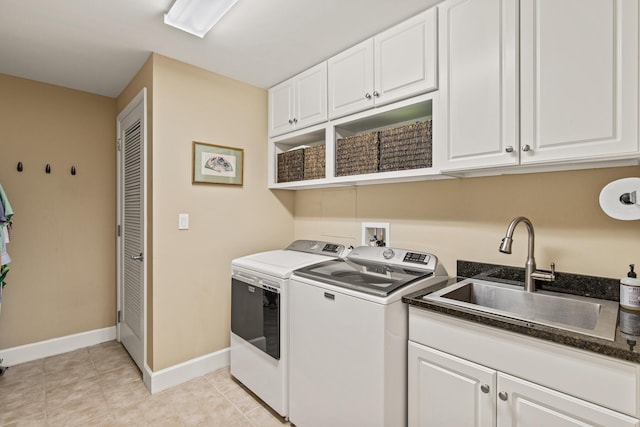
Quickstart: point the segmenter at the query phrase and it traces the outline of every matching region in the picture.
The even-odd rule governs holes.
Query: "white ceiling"
[[[16,76],[112,97],[117,97],[153,52],[163,55],[263,88],[267,88],[435,4],[439,0],[242,0],[202,39],[163,24],[163,16],[174,0],[0,0],[0,73]]]

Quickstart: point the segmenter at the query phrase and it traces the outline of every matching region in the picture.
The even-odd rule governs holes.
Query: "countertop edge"
[[[583,350],[618,359],[636,363],[640,363],[640,353],[632,349],[637,346],[636,341],[622,336],[618,326],[616,330],[616,341],[610,341],[561,330],[543,325],[537,325],[530,327],[510,322],[508,318],[501,320],[480,314],[473,314],[447,307],[442,307],[421,298],[433,291],[424,289],[402,297],[402,301],[409,305],[477,323],[498,328],[502,330],[532,337],[578,349]],[[621,341],[626,339],[627,349],[621,348]],[[457,282],[459,279],[451,279],[447,285]]]

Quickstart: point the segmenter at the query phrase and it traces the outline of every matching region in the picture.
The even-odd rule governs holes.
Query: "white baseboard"
[[[146,386],[153,394],[188,381],[199,376],[205,375],[230,364],[230,348],[226,348],[194,359],[161,370],[156,372],[152,372],[146,365],[143,373],[143,379]]]
[[[116,326],[89,331],[34,343],[5,349],[0,349],[0,358],[3,359],[2,366],[11,366],[72,351],[81,348],[98,344],[116,339]]]
[[[116,326],[104,328],[52,339],[30,344],[0,350],[0,359],[3,359],[2,366],[12,366],[31,361],[64,353],[81,348],[87,347],[116,339]],[[230,364],[230,347],[187,361],[153,373],[146,363],[143,372],[143,380],[146,386],[152,393],[156,393],[227,366]]]

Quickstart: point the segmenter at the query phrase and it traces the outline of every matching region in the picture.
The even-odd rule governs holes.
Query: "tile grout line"
[[[258,427],[255,423],[254,424],[241,409],[233,403],[219,387],[205,376],[204,377],[204,378],[209,384],[213,386],[215,390],[219,392],[233,407],[248,421],[251,426]],[[233,381],[232,378],[231,381]]]
[[[107,409],[107,411],[113,422],[116,422],[116,418],[115,415],[116,411],[113,411],[111,407],[107,398],[103,381],[99,371],[98,371],[95,360],[93,355],[89,349],[87,349],[91,362],[97,378],[98,383],[100,387],[101,395]]]

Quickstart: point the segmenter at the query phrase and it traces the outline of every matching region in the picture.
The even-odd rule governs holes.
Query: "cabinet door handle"
[[[505,148],[505,152],[510,153],[512,153],[514,150],[513,146],[508,146]]]
[[[486,394],[487,393],[489,393],[490,389],[489,385],[485,384],[482,384],[480,388],[482,392]]]
[[[328,293],[329,292],[324,292],[324,297],[330,300],[335,300],[335,295]]]
[[[379,97],[380,95],[378,91],[374,91],[373,94],[374,97]]]
[[[293,120],[291,119],[289,119],[288,122],[289,124],[293,124]]]
[[[508,394],[505,392],[500,392],[499,391],[498,396],[501,400],[506,401],[508,400]]]
[[[525,152],[527,152],[531,150],[531,147],[527,144],[528,145],[525,145],[522,147],[522,151]]]
[[[293,122],[295,125],[298,121],[297,118],[293,118]]]
[[[371,99],[372,97],[370,93],[366,93],[365,96],[366,99]]]

